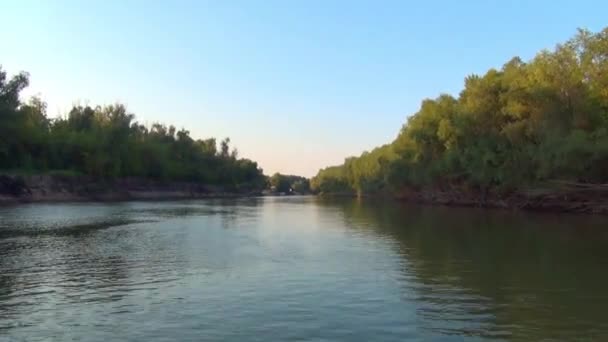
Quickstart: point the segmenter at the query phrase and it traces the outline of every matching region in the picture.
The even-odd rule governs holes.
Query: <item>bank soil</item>
[[[28,176],[0,175],[0,204],[8,204],[38,202],[94,201],[156,200],[194,199],[199,198],[226,197],[252,196],[260,194],[256,191],[245,189],[229,189],[224,187],[185,182],[166,182],[134,178],[127,178],[108,180],[101,180],[86,176],[58,176],[44,175]]]
[[[541,211],[601,214],[608,214],[608,184],[591,184],[555,181],[538,188],[499,194],[490,192],[483,193],[477,192],[452,191],[404,190],[395,195],[396,199],[408,202],[454,206],[461,206],[528,210]]]

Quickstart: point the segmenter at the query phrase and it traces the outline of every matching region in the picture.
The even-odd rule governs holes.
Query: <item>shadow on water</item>
[[[445,335],[475,336],[487,338],[507,338],[511,340],[566,339],[594,339],[608,336],[608,322],[605,318],[605,309],[608,305],[608,274],[604,271],[608,261],[608,219],[604,217],[538,214],[461,208],[427,207],[385,202],[318,199],[319,206],[339,209],[347,226],[354,230],[387,238],[394,242],[401,259],[403,278],[415,277],[402,283],[405,296],[414,292],[422,328]]]

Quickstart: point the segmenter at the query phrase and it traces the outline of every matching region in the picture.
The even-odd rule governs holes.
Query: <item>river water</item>
[[[284,197],[151,203],[145,202],[102,204],[39,204],[0,208],[0,341],[400,341],[409,340],[432,341],[495,340],[518,341],[608,341],[608,217],[536,214],[433,207],[419,207],[396,203],[322,199],[310,197]]]

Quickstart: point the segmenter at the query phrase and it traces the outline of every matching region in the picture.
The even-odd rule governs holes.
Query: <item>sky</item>
[[[50,116],[65,115],[74,103],[94,105],[121,102],[144,123],[160,122],[188,129],[194,138],[229,137],[241,156],[256,160],[268,175],[275,172],[312,176],[321,168],[341,163],[344,158],[392,141],[409,116],[417,111],[422,100],[446,93],[457,95],[462,88],[465,76],[497,68],[516,55],[527,61],[542,49],[549,49],[573,36],[579,27],[597,31],[607,25],[608,1],[563,0],[507,1],[476,0],[464,1],[249,0],[169,1],[151,0],[61,1],[0,0],[0,64],[11,75],[23,70],[30,73],[31,84],[23,96],[38,95],[47,102]]]

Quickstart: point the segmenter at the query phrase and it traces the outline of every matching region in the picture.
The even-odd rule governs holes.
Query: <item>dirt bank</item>
[[[204,198],[254,196],[260,193],[244,189],[237,191],[219,186],[213,186],[184,182],[165,182],[133,178],[129,178],[109,180],[101,180],[85,176],[60,176],[42,175],[30,176],[0,175],[0,204],[8,204],[40,202],[93,201],[158,200],[191,199]]]
[[[359,197],[370,200],[380,199],[385,200],[395,200],[420,204],[467,207],[498,208],[512,210],[523,210],[553,212],[592,214],[601,214],[608,215],[608,184],[590,184],[553,181],[536,188],[505,193],[472,191],[415,189],[403,189],[397,192],[365,193],[356,194],[351,192],[331,193],[323,193],[322,196],[333,197]]]
[[[418,203],[454,206],[461,206],[541,211],[599,214],[608,214],[608,187],[600,185],[569,183],[553,184],[549,187],[501,194],[493,193],[476,193],[457,191],[401,191],[394,197],[399,200]]]

